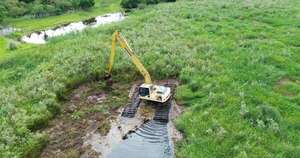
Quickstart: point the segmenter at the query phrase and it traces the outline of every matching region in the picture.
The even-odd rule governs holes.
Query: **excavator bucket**
[[[104,77],[105,83],[106,81],[106,86],[109,87],[111,87],[113,84],[112,76],[111,75],[107,75]]]

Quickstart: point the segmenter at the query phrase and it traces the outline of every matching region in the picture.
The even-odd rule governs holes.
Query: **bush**
[[[16,50],[17,48],[17,44],[14,42],[10,42],[8,48],[10,50]]]
[[[32,15],[36,17],[40,17],[45,16],[56,14],[61,14],[69,10],[78,9],[86,9],[94,6],[95,2],[95,0],[46,0],[2,0],[0,3],[0,22],[2,18],[3,20],[3,16],[16,17],[26,15]]]
[[[36,17],[40,17],[45,15],[46,14],[46,10],[44,9],[44,5],[40,4],[35,4],[37,5],[33,5],[33,7],[31,9],[31,14],[35,16]]]
[[[141,2],[141,0],[122,0],[121,2],[121,6],[126,9],[130,9],[137,8]]]
[[[158,4],[160,1],[161,0],[146,0],[146,4]]]
[[[177,0],[122,0],[121,2],[121,6],[126,9],[140,8],[144,8],[144,5],[157,4],[161,2],[174,2]]]
[[[261,105],[249,111],[243,107],[244,108],[243,111],[245,111],[243,115],[243,116],[251,122],[251,124],[260,128],[270,129],[275,132],[278,132],[280,127],[279,127],[281,123],[281,115],[276,108],[269,106],[265,105]]]
[[[1,2],[0,4],[0,24],[2,22],[5,16],[5,10],[4,6],[1,5]]]
[[[65,11],[73,9],[71,8],[73,7],[71,2],[69,1],[55,1],[55,3],[56,13],[59,14]]]
[[[93,0],[80,0],[79,6],[83,9],[86,9],[91,7],[95,5],[95,1]]]

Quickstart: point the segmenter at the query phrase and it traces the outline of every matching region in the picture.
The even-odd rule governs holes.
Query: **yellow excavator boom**
[[[113,64],[114,64],[114,60],[116,51],[116,42],[119,42],[120,46],[124,51],[126,53],[127,53],[132,62],[133,62],[139,71],[143,76],[144,77],[144,81],[146,84],[150,84],[152,83],[151,78],[149,73],[145,68],[136,55],[135,55],[125,39],[122,37],[118,31],[115,31],[112,36],[112,45],[111,52],[109,58],[108,68],[108,72],[107,72],[109,76],[111,76]]]

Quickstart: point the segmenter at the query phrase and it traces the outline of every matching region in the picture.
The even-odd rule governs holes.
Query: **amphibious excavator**
[[[172,88],[161,85],[157,85],[153,84],[149,73],[130,47],[127,42],[126,39],[121,36],[120,32],[116,31],[115,31],[112,36],[112,45],[111,52],[109,57],[108,68],[106,76],[106,79],[111,79],[112,71],[112,69],[115,57],[116,51],[116,42],[118,42],[123,50],[128,56],[141,74],[144,78],[144,83],[139,86],[138,89],[138,94],[140,99],[145,100],[162,103],[168,101],[171,96],[171,89]]]

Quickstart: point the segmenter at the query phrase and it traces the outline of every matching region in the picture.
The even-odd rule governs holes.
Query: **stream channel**
[[[87,28],[91,28],[100,26],[106,24],[123,20],[126,17],[121,13],[111,13],[101,16],[99,16],[82,21],[78,22],[75,22],[63,25],[55,28],[42,31],[34,32],[28,35],[23,36],[20,40],[26,43],[37,44],[45,44],[47,39],[58,36],[64,35],[72,32],[81,31]]]

